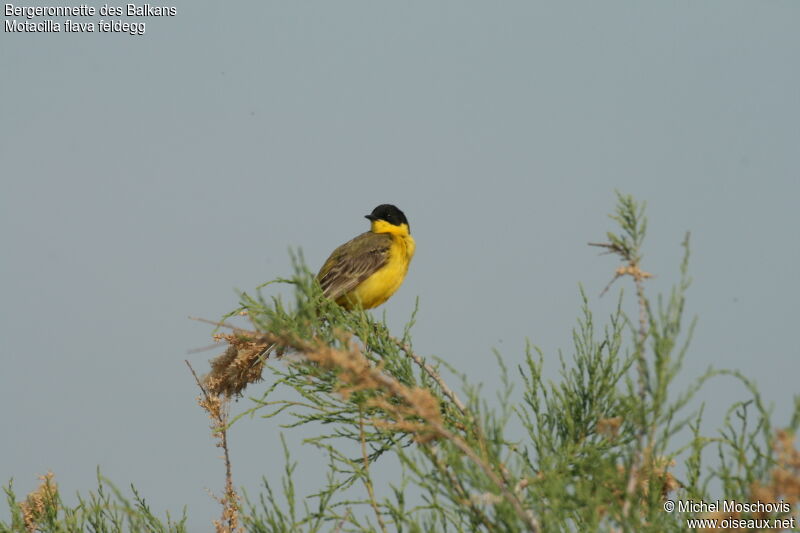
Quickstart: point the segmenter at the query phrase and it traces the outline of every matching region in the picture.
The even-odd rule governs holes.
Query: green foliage
[[[269,385],[227,428],[234,432],[238,423],[278,424],[287,432],[301,426],[313,426],[316,436],[304,441],[327,456],[328,472],[313,494],[300,495],[293,480],[304,467],[291,459],[287,445],[282,441],[286,467],[280,484],[264,479],[264,491],[253,500],[246,495],[239,510],[244,529],[255,532],[378,531],[505,531],[684,531],[686,515],[663,512],[664,499],[712,501],[710,486],[720,486],[726,499],[744,500],[798,498],[791,487],[800,480],[800,464],[793,465],[784,453],[800,423],[800,396],[786,433],[776,432],[756,386],[739,372],[710,369],[679,392],[675,386],[697,321],[685,319],[685,300],[688,287],[689,235],[684,241],[678,280],[666,297],[649,298],[644,287],[650,275],[641,269],[647,222],[643,206],[621,194],[612,219],[618,226],[600,246],[622,262],[614,277],[632,280],[638,317],[625,316],[626,297],[621,290],[615,311],[604,321],[597,320],[582,289],[580,316],[573,331],[570,355],[559,354],[560,378],[546,381],[542,351],[528,344],[523,364],[509,371],[501,354],[495,354],[503,391],[491,406],[481,398],[480,389],[440,360],[427,360],[415,352],[410,335],[414,314],[399,339],[392,336],[385,323],[360,310],[346,311],[324,298],[314,278],[297,255],[293,277],[275,281],[293,288],[291,305],[274,296],[242,294],[240,307],[225,318],[244,313],[251,319],[253,331],[236,330],[235,334],[270,343]],[[181,531],[184,523],[158,522],[137,494],[131,504],[113,488],[110,496],[101,483],[99,490],[72,510],[58,504],[40,518],[45,531],[73,531],[89,525],[96,531],[138,530]],[[737,380],[750,397],[733,405],[714,436],[703,434],[703,407],[696,398],[710,378]],[[24,531],[22,510],[9,485],[6,490],[13,520],[0,531]],[[388,480],[374,474],[376,463],[388,460],[400,465],[402,477]],[[458,377],[463,400],[442,377],[441,368]],[[522,400],[514,401],[513,388],[520,387]],[[716,462],[706,465],[711,451],[716,453]]]
[[[66,505],[51,474],[41,477],[42,483],[39,488],[22,500],[15,494],[12,481],[3,487],[11,517],[10,523],[0,522],[0,533],[20,533],[34,531],[53,533],[81,533],[89,531],[100,533],[131,532],[180,533],[186,531],[186,509],[182,511],[180,520],[176,521],[168,514],[165,521],[155,516],[146,501],[131,484],[132,499],[127,497],[97,471],[98,488],[85,496],[77,495],[77,505],[72,506]]]
[[[615,277],[630,276],[636,288],[638,320],[623,315],[624,294],[606,324],[598,326],[585,293],[581,290],[581,316],[573,333],[572,356],[560,358],[561,379],[554,383],[543,380],[544,354],[530,345],[518,373],[523,389],[523,402],[514,406],[509,397],[513,384],[499,355],[498,366],[507,392],[495,411],[479,399],[478,389],[461,379],[468,400],[460,406],[442,388],[437,366],[431,374],[408,351],[409,323],[402,342],[390,336],[384,324],[361,312],[348,313],[324,300],[300,262],[291,281],[298,295],[290,311],[278,300],[243,297],[243,307],[262,331],[280,335],[287,330],[349,353],[354,342],[373,365],[405,386],[432,390],[440,404],[445,431],[475,452],[474,458],[440,432],[429,442],[413,431],[397,431],[380,422],[393,416],[369,401],[381,396],[382,391],[342,382],[338,369],[303,357],[304,348],[290,366],[272,366],[277,380],[246,414],[261,412],[264,419],[289,414],[285,429],[313,423],[321,435],[305,441],[330,457],[328,484],[313,497],[326,502],[311,514],[354,531],[368,531],[388,525],[399,530],[510,531],[539,529],[544,531],[625,529],[639,531],[685,530],[682,515],[663,512],[664,497],[709,499],[708,485],[715,479],[722,483],[726,496],[748,501],[753,482],[766,481],[776,464],[773,452],[775,437],[757,391],[742,375],[710,369],[683,391],[674,390],[697,321],[684,325],[685,298],[688,287],[689,236],[684,241],[678,281],[666,298],[658,297],[653,305],[643,289],[649,274],[641,270],[646,223],[644,208],[628,196],[620,195],[613,219],[619,226],[601,246],[623,262]],[[744,383],[754,399],[735,406],[717,438],[701,435],[702,406],[693,410],[688,407],[710,377],[732,375]],[[363,500],[342,499],[343,490],[362,482],[371,495],[369,466],[387,453],[397,458],[404,469],[405,477],[378,502],[368,495]],[[718,448],[719,468],[702,469],[706,447],[714,442]],[[303,400],[271,399],[275,391],[287,386]],[[525,438],[514,443],[506,436],[517,421],[525,429]],[[756,428],[732,424],[734,415],[738,420],[757,419]],[[370,446],[366,461],[354,454],[360,443]],[[288,531],[308,524],[307,518],[283,524]],[[755,417],[741,413],[751,405],[757,407]],[[407,503],[420,493],[422,503],[411,507]],[[370,507],[377,509],[375,521],[369,521]],[[428,421],[417,418],[423,431]],[[342,330],[354,335],[345,339]]]

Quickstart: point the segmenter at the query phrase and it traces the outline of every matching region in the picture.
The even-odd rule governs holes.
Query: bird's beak
[[[377,220],[377,217],[371,214],[367,215],[365,215],[365,219],[366,218],[371,221],[373,221],[373,222]]]

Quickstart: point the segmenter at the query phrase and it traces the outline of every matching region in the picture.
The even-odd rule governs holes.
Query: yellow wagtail
[[[365,217],[371,221],[370,231],[362,233],[334,250],[321,268],[317,276],[324,295],[346,309],[351,310],[359,305],[364,309],[370,309],[382,304],[392,296],[403,282],[415,250],[415,241],[411,236],[408,222],[403,212],[392,204],[381,204]],[[271,343],[260,352],[259,359],[265,358],[275,345]]]
[[[415,250],[415,242],[411,235],[408,221],[402,211],[393,205],[383,204],[378,206],[366,217],[371,223],[370,230],[357,236],[351,240],[335,249],[319,271],[317,278],[325,296],[347,309],[352,309],[360,305],[364,310],[377,307],[389,299],[402,284]]]

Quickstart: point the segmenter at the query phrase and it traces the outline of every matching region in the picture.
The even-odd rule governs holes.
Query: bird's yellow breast
[[[372,231],[376,233],[389,233],[392,240],[386,264],[371,275],[343,298],[350,308],[359,302],[364,309],[369,309],[380,305],[390,298],[401,285],[407,273],[409,265],[415,251],[415,242],[409,233],[407,225],[395,226],[379,220],[372,223]]]

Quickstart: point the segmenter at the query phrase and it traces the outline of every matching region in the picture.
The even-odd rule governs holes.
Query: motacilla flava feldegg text
[[[411,237],[409,224],[403,212],[392,204],[381,204],[365,217],[371,221],[371,230],[361,234],[335,249],[319,271],[317,278],[325,296],[345,308],[350,309],[360,306],[364,309],[377,307],[389,299],[402,284],[415,250],[415,240]]]

